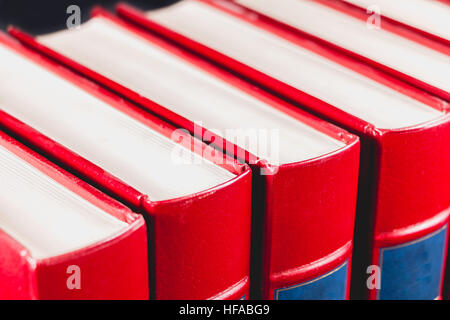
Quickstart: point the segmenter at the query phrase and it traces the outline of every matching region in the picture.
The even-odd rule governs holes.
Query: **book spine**
[[[442,299],[442,290],[446,257],[448,242],[448,218],[450,211],[446,210],[438,218],[443,218],[443,221],[437,218],[435,222],[427,221],[421,222],[425,225],[430,224],[435,228],[423,235],[421,231],[416,233],[412,231],[409,235],[412,239],[408,241],[403,241],[399,240],[400,236],[394,235],[376,239],[373,249],[372,265],[379,267],[380,277],[379,289],[375,288],[371,289],[369,295],[370,299],[385,300],[438,300]],[[406,233],[411,230],[401,230]]]
[[[197,300],[212,299],[248,299],[249,295],[250,216],[251,212],[251,171],[248,167],[246,171],[227,183],[194,195],[172,200],[153,202],[147,200],[143,202],[143,207],[148,215],[150,242],[154,245],[151,249],[151,268],[152,278],[151,297],[164,300],[193,299]]]
[[[0,250],[2,254],[2,258],[0,260],[0,300],[28,300],[37,299],[36,284],[34,270],[34,260],[32,259],[28,250],[6,233],[0,229]]]
[[[263,261],[264,269],[261,286],[263,299],[293,300],[324,299],[345,299],[349,298],[350,273],[352,257],[352,245],[357,193],[359,161],[359,140],[357,140],[333,154],[302,163],[281,166],[276,174],[270,177],[266,190],[266,214]]]
[[[0,130],[0,144],[24,160],[62,185],[118,219],[128,223],[129,227],[120,234],[111,238],[63,255],[41,260],[35,259],[27,250],[0,230],[0,242],[2,253],[7,259],[0,259],[0,281],[4,289],[0,289],[0,295],[16,299],[147,299],[149,294],[148,285],[148,264],[146,226],[143,217],[135,214],[129,209],[88,184],[80,180],[3,132]],[[80,271],[81,289],[72,290],[67,284],[70,277],[69,270]]]
[[[372,265],[378,268],[380,275],[377,287],[369,286],[369,298],[374,299],[441,299],[448,237],[448,220],[450,213],[450,169],[448,165],[450,161],[450,140],[450,116],[448,115],[432,124],[416,129],[400,131],[389,131],[379,137],[376,199],[374,205],[375,210],[374,235],[372,250]]]

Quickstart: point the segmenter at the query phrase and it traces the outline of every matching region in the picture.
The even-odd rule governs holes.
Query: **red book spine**
[[[143,220],[118,237],[90,247],[49,259],[37,260],[21,245],[4,232],[0,231],[0,245],[2,249],[2,258],[0,264],[0,280],[2,284],[0,291],[0,299],[22,300],[35,299],[70,300],[115,299],[124,300],[147,300],[149,295],[148,284],[146,227]],[[78,274],[80,287],[74,288],[69,285],[74,265]]]
[[[81,299],[86,300],[98,299],[105,300],[145,300],[149,299],[148,280],[147,234],[144,221],[141,216],[139,223],[117,237],[78,251],[48,259],[36,261],[35,267],[36,295],[37,299],[66,300]],[[71,266],[79,267],[80,289],[70,288],[67,283],[72,271]]]
[[[0,300],[22,300],[37,299],[36,286],[36,281],[33,266],[28,259],[30,255],[27,249],[0,229],[0,244],[2,252],[2,259],[0,259],[0,281],[2,284],[0,287]]]
[[[354,215],[356,207],[357,185],[359,157],[359,141],[353,138],[346,147],[332,154],[308,161],[280,166],[275,174],[266,177],[266,198],[263,264],[265,268],[262,277],[262,299],[345,299],[349,297],[353,241]]]
[[[0,264],[1,299],[148,299],[149,293],[147,244],[147,233],[144,219],[127,208],[38,155],[0,131],[0,144],[58,182],[108,213],[129,224],[127,228],[119,234],[84,248],[61,255],[44,259],[35,259],[30,252],[5,232],[0,231],[0,245],[2,249],[2,258]],[[71,267],[76,267],[79,286],[75,288],[67,284],[73,271]]]
[[[143,205],[149,217],[151,241],[154,245],[153,252],[155,263],[153,267],[156,299],[222,299],[249,299],[249,289],[250,214],[251,210],[251,171],[247,169],[244,173],[228,183],[195,195],[174,200],[153,202],[149,201],[144,201]]]
[[[145,195],[68,149],[4,112],[0,110],[0,126],[61,166],[70,170],[90,183],[142,213],[149,224],[150,298],[165,299],[249,299],[249,262],[251,187],[251,171],[248,166],[242,165],[220,152],[189,135],[176,142],[235,173],[237,177],[224,184],[197,194],[168,201],[152,202],[150,196]],[[111,105],[169,138],[173,138],[174,126],[122,99],[109,91],[86,80],[63,68],[58,64],[31,51],[0,34],[0,42]]]
[[[372,264],[381,267],[381,290],[370,289],[370,298],[391,299],[399,296],[407,298],[440,299],[442,294],[442,287],[447,246],[448,222],[450,211],[450,166],[450,114],[432,123],[407,130],[388,131],[376,136],[377,144],[377,173],[376,182],[378,186],[374,203],[375,215],[372,254]],[[411,273],[415,267],[415,278]]]

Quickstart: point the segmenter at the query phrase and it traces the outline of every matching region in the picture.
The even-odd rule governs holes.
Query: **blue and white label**
[[[383,248],[380,251],[381,287],[377,294],[378,299],[385,300],[429,300],[436,299],[440,295],[443,272],[446,243],[447,241],[447,225],[442,228],[424,237],[411,242],[396,246]]]
[[[344,300],[346,297],[348,280],[347,282],[348,274],[348,261],[347,261],[328,273],[306,282],[291,286],[275,290],[274,294],[275,296],[275,300]]]

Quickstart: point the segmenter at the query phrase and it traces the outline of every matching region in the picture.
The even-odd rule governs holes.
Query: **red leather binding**
[[[251,171],[248,166],[239,164],[227,156],[187,134],[179,133],[176,142],[235,173],[236,177],[222,185],[188,196],[165,201],[151,201],[151,195],[145,195],[97,166],[4,112],[0,111],[0,127],[9,132],[61,166],[68,169],[95,186],[129,206],[144,214],[149,230],[148,234],[150,246],[150,298],[163,299],[232,299],[249,298],[249,265],[251,186]],[[175,129],[172,125],[154,116],[103,88],[63,68],[58,64],[31,51],[0,33],[0,42],[43,67],[55,73],[100,99],[170,138]]]
[[[339,266],[347,260],[351,263],[352,238],[353,234],[356,192],[357,186],[359,144],[354,140],[347,147],[332,154],[308,161],[281,166],[276,174],[268,177],[266,193],[266,225],[266,247],[268,251],[266,257],[266,273],[269,277],[263,284],[263,297],[273,299],[274,289],[286,287],[292,284],[305,282],[318,277]],[[347,298],[351,286],[347,286]],[[300,247],[294,250],[296,242]]]
[[[0,144],[53,179],[113,216],[130,225],[118,235],[73,252],[45,259],[37,259],[24,247],[4,231],[0,230],[0,244],[2,255],[0,262],[0,299],[148,299],[148,267],[146,227],[143,217],[134,213],[129,209],[106,195],[58,167],[0,131]],[[67,268],[72,265],[79,266],[81,273],[81,289],[68,290],[67,283],[68,276]]]
[[[215,66],[164,41],[148,34],[116,18],[97,8],[93,15],[109,19],[159,46],[163,49],[211,73],[236,87],[334,138],[345,142],[346,146],[336,152],[306,161],[283,165],[277,167],[257,157],[234,146],[235,156],[245,154],[244,160],[251,163],[252,169],[257,173],[253,178],[253,215],[254,233],[258,233],[257,226],[262,225],[263,237],[253,236],[253,254],[262,256],[253,258],[253,283],[255,297],[274,299],[274,290],[316,278],[332,270],[346,261],[351,265],[351,256],[359,156],[359,142],[357,137],[349,134],[296,108],[291,105],[264,92]],[[12,28],[10,32],[35,49],[103,85],[108,86],[120,94],[141,104],[144,108],[162,116],[170,122],[187,129],[194,135],[192,122],[164,109],[143,97],[136,98],[137,94],[91,70],[39,44],[34,39]],[[228,142],[203,128],[201,133],[220,149]],[[272,170],[274,174],[260,176],[260,170]],[[350,275],[347,276],[346,297],[348,297]],[[264,252],[257,252],[263,243]]]
[[[211,5],[227,14],[231,14],[299,45],[307,48],[407,95],[423,102],[443,112],[443,116],[439,119],[414,127],[395,130],[384,130],[376,128],[371,124],[355,117],[306,93],[302,92],[216,51],[166,28],[148,19],[137,11],[124,5],[119,6],[118,12],[121,16],[190,50],[229,69],[238,74],[294,102],[311,112],[361,137],[361,162],[356,235],[354,258],[359,260],[354,265],[353,277],[355,297],[361,297],[367,294],[366,279],[366,267],[370,264],[378,264],[379,248],[389,245],[401,244],[439,229],[448,222],[450,199],[450,146],[450,119],[448,103],[396,79],[387,74],[316,43],[308,45],[309,39],[296,36],[266,22],[246,14],[245,10],[231,10],[229,2],[226,6],[220,6],[220,1],[198,0]],[[376,298],[376,290],[370,290],[370,298]],[[365,258],[368,251],[371,256]]]

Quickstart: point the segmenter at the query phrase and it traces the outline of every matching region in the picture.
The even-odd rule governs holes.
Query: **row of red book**
[[[0,37],[0,227],[0,299],[345,299],[440,299],[448,293],[445,276],[450,208],[450,27],[449,1],[407,1],[269,0],[186,0],[161,9],[144,12],[125,4],[118,5],[116,15],[96,7],[90,20],[78,27],[34,37],[14,27]],[[414,10],[432,21],[423,25]],[[407,4],[412,10],[397,15]]]

